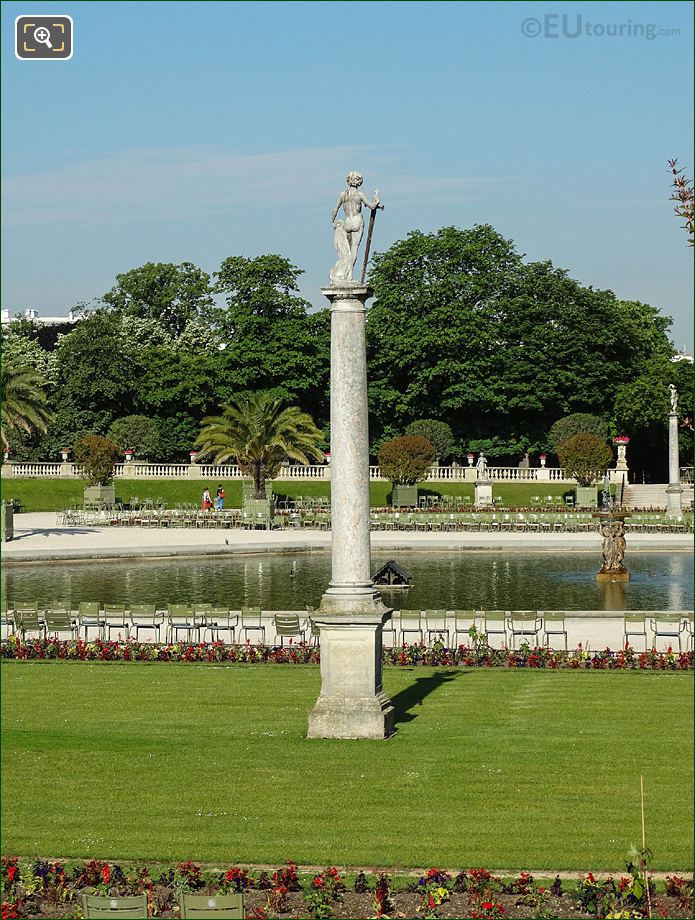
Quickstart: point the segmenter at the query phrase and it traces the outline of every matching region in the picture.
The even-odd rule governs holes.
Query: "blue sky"
[[[110,289],[115,275],[145,262],[191,260],[211,273],[227,255],[280,252],[304,269],[303,292],[316,305],[334,259],[329,214],[349,168],[362,170],[368,195],[378,186],[386,209],[378,218],[374,247],[383,249],[412,230],[489,222],[531,259],[550,259],[582,282],[654,304],[673,317],[676,345],[690,347],[692,336],[692,253],[671,209],[666,159],[677,156],[692,176],[692,86],[693,6],[687,2],[640,3],[122,2],[11,3],[2,3],[3,107],[3,306],[57,315]],[[13,18],[26,14],[71,14],[75,24],[74,57],[68,62],[23,62],[14,58]],[[641,26],[672,32],[645,38]],[[622,24],[624,36],[600,34]]]

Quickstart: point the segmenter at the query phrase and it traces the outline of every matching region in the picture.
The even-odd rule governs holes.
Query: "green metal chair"
[[[266,638],[265,626],[262,622],[262,615],[260,607],[242,606],[241,611],[241,628],[244,632],[244,638],[248,640],[248,635],[249,631],[260,632],[264,643]]]
[[[167,607],[167,641],[172,642],[177,641],[179,632],[183,631],[189,641],[193,639],[198,628],[190,606],[183,604],[174,604]]]
[[[7,602],[3,596],[1,603],[0,620],[0,627],[4,627],[7,628],[9,634],[14,634],[15,628],[14,611],[8,608]]]
[[[82,601],[79,606],[78,615],[78,632],[84,628],[84,635],[85,641],[88,641],[88,633],[90,628],[96,628],[98,638],[103,638],[103,633],[104,619],[101,613],[101,606],[99,602],[86,602]]]
[[[628,644],[631,636],[636,636],[642,638],[644,642],[644,650],[647,650],[648,641],[646,627],[646,619],[644,613],[626,613],[624,616],[624,636],[625,644]]]
[[[185,920],[196,918],[203,920],[243,920],[245,915],[244,911],[243,894],[239,893],[212,896],[187,894],[182,893],[179,898],[180,916]]]
[[[164,612],[157,613],[154,604],[137,604],[130,607],[130,634],[134,633],[134,637],[136,641],[139,639],[139,631],[142,629],[152,629],[158,642],[161,641],[161,627],[164,621]]]
[[[103,612],[104,618],[103,633],[105,639],[111,640],[111,631],[114,629],[121,631],[125,630],[126,639],[129,638],[130,623],[126,616],[126,609],[124,604],[104,604],[104,608]]]
[[[45,612],[46,636],[56,636],[62,632],[69,632],[71,638],[75,638],[77,633],[77,627],[76,620],[72,613],[71,609],[68,605],[58,604],[54,602]]]
[[[306,625],[301,624],[298,614],[277,614],[274,618],[274,622],[276,638],[280,637],[280,646],[284,646],[284,638],[288,638],[294,640],[305,641]]]
[[[650,620],[650,624],[653,634],[653,645],[655,649],[658,638],[671,639],[678,639],[679,652],[682,652],[682,640],[685,635],[687,639],[687,622],[682,613],[674,613],[656,612]]]
[[[470,638],[469,633],[470,627],[475,624],[475,610],[453,610],[453,623],[452,644],[455,649],[460,644],[465,644],[458,642],[458,636],[464,636],[466,640]]]
[[[521,611],[510,611],[507,620],[508,629],[511,636],[512,649],[515,649],[517,636],[522,642],[532,636],[536,647],[540,644],[539,635],[542,624],[537,611],[525,610]]]
[[[542,620],[543,626],[543,645],[551,649],[550,636],[562,636],[564,640],[564,649],[568,650],[568,640],[565,622],[565,611],[539,611],[538,614]]]
[[[226,608],[213,607],[205,623],[205,631],[209,631],[213,641],[219,641],[219,634],[226,631],[230,633],[229,644],[233,644],[235,639],[235,630],[240,618],[238,614],[232,614],[230,610]]]
[[[103,918],[115,918],[115,920],[145,920],[148,916],[148,904],[146,895],[127,897],[112,898],[83,894],[81,896],[83,913],[86,920],[103,920]]]
[[[503,642],[503,646],[507,648],[507,641],[506,622],[509,615],[510,611],[500,610],[483,610],[479,612],[483,627],[482,630],[485,636],[487,644],[490,645],[490,636],[494,635],[498,635],[502,636]]]
[[[419,640],[424,643],[424,631],[426,624],[421,610],[405,609],[399,610],[400,636],[400,644],[403,645],[406,634],[414,633],[419,636]]]
[[[433,635],[435,639],[439,636],[444,637],[447,648],[449,644],[449,629],[447,625],[447,610],[424,610],[425,622],[425,626],[427,637],[427,643],[430,645]]]
[[[43,617],[39,614],[38,607],[38,602],[32,603],[21,603],[16,605],[13,612],[15,631],[19,633],[24,640],[27,632],[37,632],[45,635],[45,623]]]

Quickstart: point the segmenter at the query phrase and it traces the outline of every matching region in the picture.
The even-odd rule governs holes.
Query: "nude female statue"
[[[348,187],[340,195],[331,216],[331,222],[335,231],[334,242],[338,255],[338,261],[330,273],[331,283],[351,282],[359,247],[364,229],[364,222],[361,211],[363,205],[371,210],[382,209],[377,192],[371,201],[359,190],[364,178],[359,172],[351,171],[347,177]],[[341,206],[344,212],[344,219],[336,219]]]

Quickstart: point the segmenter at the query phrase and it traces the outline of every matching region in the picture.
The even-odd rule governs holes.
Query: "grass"
[[[692,674],[409,670],[385,669],[384,684],[397,708],[398,734],[388,741],[306,741],[307,714],[319,691],[319,669],[308,666],[212,666],[6,662],[4,668],[2,845],[4,854],[278,863],[291,859],[310,864],[525,868],[620,870],[629,845],[640,841],[639,776],[645,774],[647,832],[655,869],[686,870],[693,865],[692,795],[693,701]]]
[[[83,503],[83,484],[81,480],[12,478],[2,480],[2,495],[6,500],[18,498],[27,512],[54,511]],[[204,487],[208,484],[213,494],[220,480],[132,480],[120,479],[116,481],[116,496],[126,503],[135,495],[142,500],[163,498],[169,507],[175,507],[177,503],[191,502],[200,504]],[[534,496],[554,495],[562,501],[562,496],[571,492],[562,486],[549,483],[494,483],[494,495],[501,498],[507,507],[529,507]],[[291,498],[330,495],[330,483],[317,481],[279,481],[274,483],[274,492]],[[473,483],[430,483],[420,483],[420,495],[454,495],[473,499]],[[370,497],[372,506],[386,506],[391,483],[378,481],[370,483]],[[239,480],[223,481],[226,507],[241,507],[241,484]]]

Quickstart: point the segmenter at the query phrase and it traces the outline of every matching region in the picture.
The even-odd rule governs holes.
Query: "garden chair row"
[[[188,640],[202,641],[207,637],[217,642],[227,635],[230,644],[234,643],[239,628],[239,639],[248,639],[256,633],[266,642],[266,626],[260,607],[244,606],[237,612],[207,604],[175,604],[159,610],[152,604],[133,605],[127,610],[124,604],[101,604],[97,602],[81,602],[75,613],[69,605],[55,604],[41,610],[36,603],[15,606],[9,617],[5,611],[2,622],[23,637],[31,631],[46,637],[69,631],[71,638],[76,638],[82,633],[88,641],[91,629],[99,639],[110,640],[115,634],[138,640],[142,630],[152,630],[157,640],[161,641],[163,627],[165,641],[174,642],[182,636]],[[280,639],[280,646],[288,638],[304,641],[310,626],[308,617],[301,621],[297,614],[279,614],[274,616],[275,637]]]
[[[644,649],[656,647],[658,639],[677,640],[679,652],[684,651],[683,644],[685,640],[685,651],[693,648],[694,629],[693,618],[693,611],[656,611],[654,612],[632,612],[624,614],[624,640],[626,645],[631,644],[634,639],[641,639],[644,643]],[[652,639],[650,645],[647,631],[648,627],[652,634]],[[673,646],[673,641],[668,643]]]
[[[224,895],[198,895],[179,893],[179,911],[182,919],[192,918],[226,920],[240,920],[245,917],[243,893],[235,893]],[[116,920],[145,920],[149,916],[147,895],[113,898],[81,894],[83,916],[88,920],[105,920],[110,917]]]
[[[567,636],[564,611],[500,610],[435,610],[401,609],[398,613],[398,625],[393,621],[383,628],[387,631],[391,631],[394,636],[399,635],[401,645],[405,644],[409,636],[416,636],[415,640],[430,646],[440,638],[447,647],[456,647],[460,644],[471,644],[471,626],[478,622],[482,623],[481,633],[489,646],[491,636],[501,636],[505,647],[509,637],[514,649],[517,640],[526,641],[533,639],[533,644],[550,646],[551,637],[561,636],[567,650]]]

